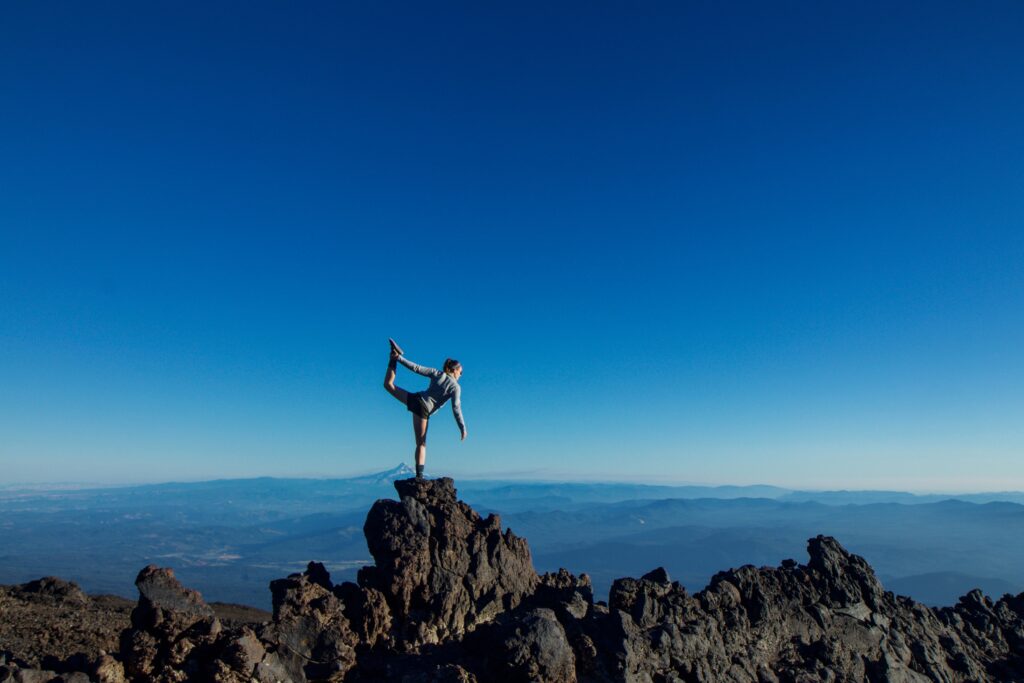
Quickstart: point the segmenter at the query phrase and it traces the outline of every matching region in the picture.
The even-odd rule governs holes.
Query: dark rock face
[[[67,604],[85,605],[89,602],[89,598],[80,588],[77,584],[55,577],[43,577],[43,578],[29,582],[18,587],[17,592],[22,596],[26,596],[33,594],[40,596],[46,596],[57,602]]]
[[[565,630],[552,609],[544,608],[532,608],[510,618],[502,619],[490,635],[494,648],[490,663],[491,680],[548,681],[560,683],[576,683],[575,655],[568,641]]]
[[[136,581],[141,595],[116,657],[105,655],[73,667],[71,659],[56,661],[63,673],[0,656],[0,681],[213,681],[220,683],[291,681],[393,681],[401,683],[471,683],[544,681],[552,683],[655,682],[815,683],[821,681],[919,682],[1024,681],[1024,594],[993,601],[974,590],[955,606],[935,610],[885,591],[866,562],[829,537],[810,538],[806,566],[788,559],[779,567],[741,567],[716,574],[706,589],[691,595],[659,567],[641,577],[615,580],[607,604],[594,602],[590,579],[563,571],[537,576],[525,540],[504,531],[495,515],[484,519],[457,498],[451,479],[394,482],[401,500],[380,500],[370,510],[364,529],[377,566],[361,569],[357,583],[333,584],[324,566],[311,562],[305,571],[271,583],[275,611],[269,623],[224,628],[199,594],[180,586],[170,570],[147,566]],[[46,578],[30,589],[62,603],[79,599],[74,589]]]
[[[198,593],[180,586],[170,570],[148,567],[139,574],[140,601],[132,615],[132,627],[122,633],[121,653],[129,679],[157,683],[172,681],[214,681],[224,683],[324,680],[342,681],[357,663],[357,650],[367,651],[391,629],[390,613],[383,596],[373,589],[362,589],[351,583],[334,586],[323,564],[310,562],[305,572],[271,582],[274,610],[271,622],[225,629]]]
[[[305,573],[274,581],[271,585],[274,602],[274,619],[264,632],[264,637],[274,643],[277,654],[275,668],[284,668],[292,679],[306,678],[323,679],[341,676],[353,667],[356,659],[355,647],[359,640],[345,615],[342,601],[335,595],[328,573],[322,564],[311,562]]]
[[[1021,680],[1024,676],[1020,663],[1020,638],[1024,624],[1023,597],[1002,599],[998,604],[999,616],[983,622],[986,635],[968,632],[956,624],[968,612],[963,602],[955,608],[937,611],[884,591],[867,562],[847,552],[832,538],[819,536],[809,541],[809,564],[757,569],[749,566],[716,574],[707,589],[691,597],[677,584],[670,584],[663,572],[653,572],[639,580],[617,580],[610,595],[611,622],[613,667],[627,680],[665,680],[806,681],[918,681]]]
[[[433,480],[408,479],[394,482],[401,501],[379,500],[371,509],[364,526],[369,548],[377,566],[359,573],[360,586],[378,589],[388,601],[404,642],[414,647],[460,637],[467,631],[518,605],[525,596],[532,593],[538,582],[526,541],[516,536],[509,530],[502,534],[500,520],[495,514],[483,519],[465,503],[457,500],[452,479],[444,478]]]
[[[141,594],[138,603],[131,616],[132,627],[124,631],[121,638],[121,646],[126,672],[133,679],[157,682],[181,680],[179,673],[195,676],[214,652],[213,646],[221,630],[220,622],[198,592],[182,587],[171,570],[149,565],[140,572],[135,582]]]

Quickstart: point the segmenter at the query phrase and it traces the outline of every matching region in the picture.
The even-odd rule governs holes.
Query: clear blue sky
[[[1018,2],[730,3],[71,3],[4,3],[0,27],[0,483],[54,481],[128,482],[222,477],[348,475],[411,462],[411,415],[381,387],[390,335],[418,362],[438,366],[447,355],[461,359],[468,439],[461,444],[448,407],[431,421],[427,474],[939,490],[1024,489],[1024,5]],[[402,370],[398,384],[418,390],[419,379]]]

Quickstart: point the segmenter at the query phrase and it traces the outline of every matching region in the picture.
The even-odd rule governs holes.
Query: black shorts
[[[430,414],[420,394],[409,392],[406,401],[407,409],[415,415],[425,419],[429,419]]]

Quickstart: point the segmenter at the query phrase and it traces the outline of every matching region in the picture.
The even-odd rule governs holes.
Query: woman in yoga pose
[[[461,410],[460,395],[461,391],[458,381],[462,374],[462,366],[456,359],[446,359],[442,371],[417,365],[406,359],[401,348],[390,338],[391,354],[384,382],[385,389],[393,396],[404,404],[413,415],[413,429],[416,442],[415,457],[417,478],[422,480],[425,462],[427,429],[430,416],[451,399],[454,416],[461,432],[461,439],[465,440],[467,433]],[[396,367],[399,362],[413,372],[430,378],[429,388],[421,392],[409,392],[395,385]]]

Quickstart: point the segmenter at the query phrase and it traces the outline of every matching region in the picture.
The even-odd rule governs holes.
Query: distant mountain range
[[[830,505],[858,505],[878,503],[923,504],[949,500],[959,500],[972,503],[1009,502],[1024,504],[1024,492],[1014,491],[976,493],[921,494],[899,491],[869,490],[797,490],[767,485],[749,485],[743,486],[663,485],[609,482],[605,483],[483,479],[459,479],[459,490],[463,493],[486,492],[487,499],[492,502],[545,501],[564,503],[616,502],[625,500],[678,498],[683,499],[711,498],[716,499],[761,498],[792,502],[817,502]],[[0,484],[0,502],[24,497],[49,496],[102,495],[111,500],[154,494],[167,497],[182,492],[229,495],[233,492],[252,493],[268,487],[275,496],[289,497],[293,494],[338,495],[365,491],[365,487],[378,488],[387,493],[394,480],[414,476],[414,470],[404,462],[384,471],[345,478],[271,478],[221,479],[199,482],[175,482],[121,486],[102,486],[72,483],[56,484]]]
[[[780,557],[800,557],[808,537],[831,533],[872,563],[883,582],[928,604],[948,604],[975,586],[991,592],[1024,590],[1024,550],[1006,540],[1024,536],[1024,493],[930,496],[878,491],[796,491],[768,486],[691,486],[460,480],[459,496],[482,512],[494,512],[529,541],[538,569],[551,572],[561,567],[591,575],[597,595],[606,594],[614,577],[642,574],[661,564],[693,591],[704,587],[713,572],[732,565],[776,563]],[[303,568],[310,559],[323,562],[335,574],[349,580],[370,558],[362,532],[367,508],[380,498],[396,498],[392,481],[412,476],[412,469],[402,464],[386,471],[344,479],[243,479],[86,489],[0,490],[0,583],[19,583],[52,573],[75,581],[91,592],[123,593],[140,567],[150,563],[173,566],[187,583],[200,589],[209,599],[268,607],[267,581]]]

